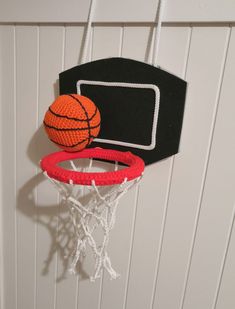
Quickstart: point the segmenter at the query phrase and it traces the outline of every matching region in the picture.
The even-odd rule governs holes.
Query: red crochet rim
[[[145,165],[143,160],[139,157],[135,155],[130,152],[124,152],[113,150],[104,149],[98,148],[92,148],[86,149],[80,152],[68,152],[62,151],[53,153],[46,156],[42,159],[40,164],[43,171],[47,172],[49,177],[68,184],[71,180],[73,184],[88,185],[92,185],[92,181],[95,181],[95,184],[101,186],[118,184],[122,183],[126,178],[128,182],[129,181],[141,176],[144,170]],[[87,172],[79,172],[75,171],[67,170],[59,166],[58,167],[58,163],[69,160],[76,159],[79,158],[93,158],[102,159],[110,161],[117,161],[128,165],[128,167],[121,170],[108,172],[95,172],[91,173]]]

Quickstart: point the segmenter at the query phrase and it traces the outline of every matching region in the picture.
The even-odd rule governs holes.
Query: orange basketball
[[[98,134],[100,130],[100,114],[98,109],[94,103],[87,97],[76,94],[71,94],[67,95],[61,95],[52,103],[45,115],[44,120],[44,126],[50,140],[63,149],[69,152],[79,151],[87,147]]]

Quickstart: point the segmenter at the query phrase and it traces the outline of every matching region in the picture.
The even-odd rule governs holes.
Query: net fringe
[[[61,183],[54,179],[50,178],[46,172],[43,173],[58,191],[61,197],[66,203],[68,207],[70,219],[73,227],[75,240],[75,246],[72,254],[73,258],[69,269],[69,273],[76,274],[77,263],[85,256],[89,245],[90,249],[91,247],[95,262],[93,275],[89,277],[91,281],[94,281],[100,277],[104,268],[109,274],[111,279],[115,279],[120,276],[113,268],[107,249],[111,230],[113,229],[115,224],[117,207],[120,200],[124,194],[139,182],[142,176],[129,182],[126,178],[120,185],[112,186],[109,191],[103,195],[93,179],[91,186],[86,186],[90,195],[89,201],[83,204],[79,199],[82,195],[81,187],[76,185],[75,186],[71,180],[68,184]],[[102,227],[103,237],[101,245],[96,242],[94,234],[95,230],[99,227]],[[79,170],[71,160],[70,162],[71,166],[74,171]],[[89,171],[92,166],[92,160],[90,160]],[[115,166],[115,170],[119,169],[116,161]]]

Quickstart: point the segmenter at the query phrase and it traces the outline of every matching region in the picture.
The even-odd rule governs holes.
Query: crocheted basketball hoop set
[[[76,273],[76,267],[80,258],[85,255],[88,245],[92,250],[95,261],[95,270],[93,276],[90,277],[91,282],[100,277],[103,269],[106,269],[112,278],[117,278],[118,275],[111,265],[111,261],[107,253],[107,249],[110,231],[114,226],[116,215],[116,211],[119,199],[134,185],[140,180],[144,170],[144,161],[140,158],[130,152],[123,152],[109,149],[95,148],[83,149],[88,146],[97,135],[100,129],[100,114],[98,109],[91,100],[83,96],[74,94],[60,96],[56,99],[49,108],[45,115],[44,122],[44,126],[47,134],[51,141],[60,147],[66,150],[50,154],[44,157],[41,161],[41,167],[45,175],[52,183],[59,192],[63,200],[67,203],[72,224],[76,235],[75,248],[71,254],[73,258],[71,263],[70,272]],[[102,172],[91,172],[93,159],[99,159],[116,162],[114,171]],[[87,172],[79,170],[72,160],[76,159],[90,158],[90,163]],[[83,194],[77,187],[88,186],[90,195],[89,201],[84,204],[79,200]],[[104,236],[102,244],[98,245],[93,234],[100,225],[103,231]],[[68,170],[58,165],[65,161],[69,161],[73,170]],[[97,186],[110,186],[109,192],[102,195]],[[117,161],[129,167],[118,170]]]
[[[186,90],[186,81],[156,67],[156,59],[158,52],[162,13],[162,1],[159,2],[158,26],[155,40],[152,65],[125,58],[111,58],[85,63],[84,59],[87,53],[95,0],[91,0],[91,4],[84,46],[82,64],[59,74],[60,90],[60,95],[51,105],[45,115],[44,122],[45,130],[50,140],[64,150],[46,156],[41,161],[41,167],[45,175],[58,191],[68,207],[68,213],[74,232],[74,247],[70,255],[71,261],[70,272],[76,273],[78,263],[91,249],[94,259],[94,273],[89,277],[93,281],[100,277],[105,269],[110,275],[111,279],[116,279],[118,275],[111,265],[111,260],[107,251],[110,233],[114,226],[118,202],[124,194],[139,182],[142,177],[145,165],[151,164],[168,157],[178,152],[182,125]],[[102,161],[115,163],[112,165],[103,165],[104,171],[97,171],[95,165],[98,161],[102,165]],[[96,231],[101,228],[104,236],[100,244],[96,238]],[[84,159],[88,159],[89,163],[84,165]],[[65,167],[66,161],[71,165]]]

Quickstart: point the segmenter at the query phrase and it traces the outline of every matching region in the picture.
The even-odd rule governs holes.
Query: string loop
[[[155,37],[153,34],[152,38],[152,42],[151,46],[153,46],[152,65],[157,66],[158,57],[160,42],[161,31],[162,27],[162,23],[164,7],[164,0],[158,0],[157,13],[157,23],[156,21],[157,27],[155,33]],[[88,57],[88,47],[91,35],[92,29],[92,23],[94,19],[95,9],[97,0],[91,0],[90,5],[88,16],[87,25],[86,29],[84,45],[83,47],[81,61],[82,64],[85,63]]]

